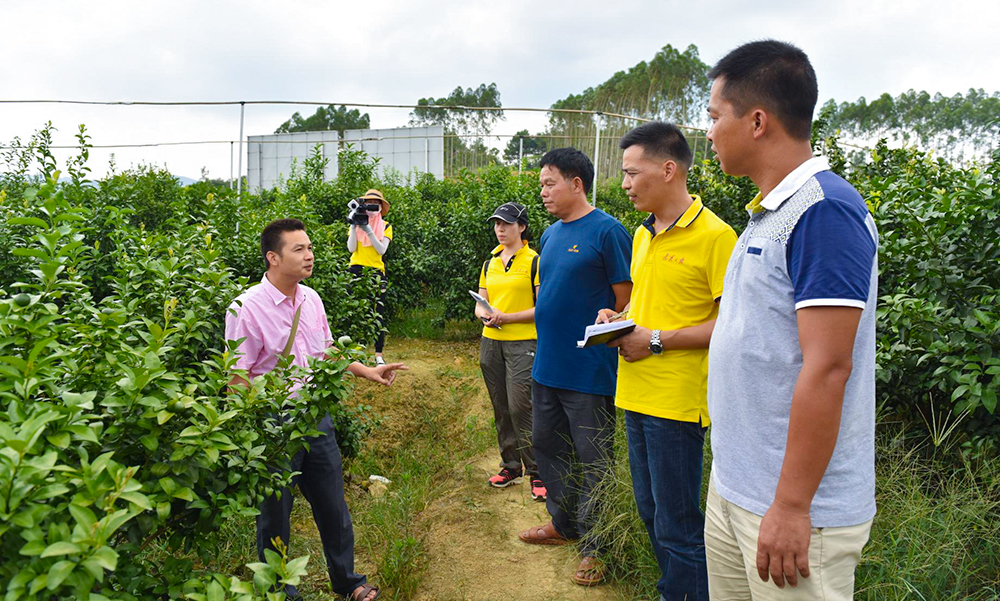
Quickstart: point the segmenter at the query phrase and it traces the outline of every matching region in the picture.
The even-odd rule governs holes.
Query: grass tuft
[[[855,598],[874,601],[910,600],[914,599],[983,601],[1000,599],[1000,461],[996,458],[965,462],[959,454],[944,455],[926,446],[933,442],[917,443],[881,426],[876,446],[876,489],[878,513],[856,574]],[[599,489],[601,513],[595,532],[606,548],[605,558],[626,599],[658,599],[655,588],[660,573],[644,526],[639,518],[632,493],[623,420],[619,419],[616,433],[614,467]],[[702,497],[704,504],[711,462],[709,441],[706,436]]]

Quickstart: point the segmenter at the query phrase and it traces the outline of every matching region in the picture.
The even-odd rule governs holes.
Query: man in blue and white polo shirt
[[[723,296],[709,351],[708,395],[713,461],[705,533],[710,595],[714,599],[852,599],[855,571],[875,514],[874,476],[875,316],[877,285],[877,232],[866,204],[853,187],[830,170],[825,158],[814,157],[810,145],[811,121],[818,94],[815,74],[804,52],[782,41],[751,42],[732,51],[713,68],[709,112],[712,123],[708,136],[725,173],[750,177],[761,191],[747,207],[751,217],[728,263]]]

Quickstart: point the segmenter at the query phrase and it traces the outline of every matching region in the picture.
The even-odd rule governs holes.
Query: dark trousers
[[[629,460],[634,492],[639,514],[648,532],[661,572],[657,587],[662,599],[669,601],[707,601],[709,597],[704,538],[704,515],[700,508],[703,450],[705,430],[699,423],[677,421],[626,411],[625,415]]]
[[[615,416],[613,397],[579,392],[549,387],[532,380],[533,411],[533,445],[540,475],[547,489],[546,504],[557,532],[566,538],[580,538],[582,555],[591,556],[598,552],[598,544],[588,535],[598,516],[593,493],[596,486],[607,474],[613,458],[613,443]]]
[[[321,540],[334,593],[346,596],[366,581],[365,576],[354,573],[354,537],[351,519],[344,495],[342,463],[331,417],[327,414],[318,429],[328,435],[308,439],[310,450],[297,453],[291,462],[290,469],[301,473],[294,478],[293,485],[297,485],[310,504]],[[282,489],[280,501],[276,495],[268,498],[262,503],[257,520],[257,547],[260,561],[265,561],[264,549],[275,549],[270,541],[279,537],[287,547],[290,535],[290,516],[293,504],[292,490]],[[287,587],[288,594],[295,595],[294,587]]]
[[[379,279],[379,294],[375,302],[375,307],[376,317],[379,328],[379,332],[375,341],[375,353],[382,353],[385,341],[385,332],[387,321],[385,316],[386,314],[387,276],[381,270],[373,269]],[[362,265],[349,265],[348,271],[356,276],[360,276],[364,268]]]
[[[501,454],[501,467],[520,473],[526,472],[533,477],[538,475],[531,439],[532,423],[531,375],[537,340],[517,340],[503,341],[482,337],[480,352],[480,365],[493,407],[499,447]]]

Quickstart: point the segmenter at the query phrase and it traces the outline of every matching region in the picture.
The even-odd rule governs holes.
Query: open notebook
[[[604,344],[632,332],[636,326],[632,319],[624,320],[598,324],[587,326],[584,339],[577,342],[577,347],[582,348],[600,344]]]

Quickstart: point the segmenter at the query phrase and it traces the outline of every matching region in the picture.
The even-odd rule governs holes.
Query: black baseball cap
[[[521,204],[514,202],[508,202],[498,207],[487,221],[498,218],[508,223],[513,223],[517,222],[528,225],[528,213],[526,208]]]

